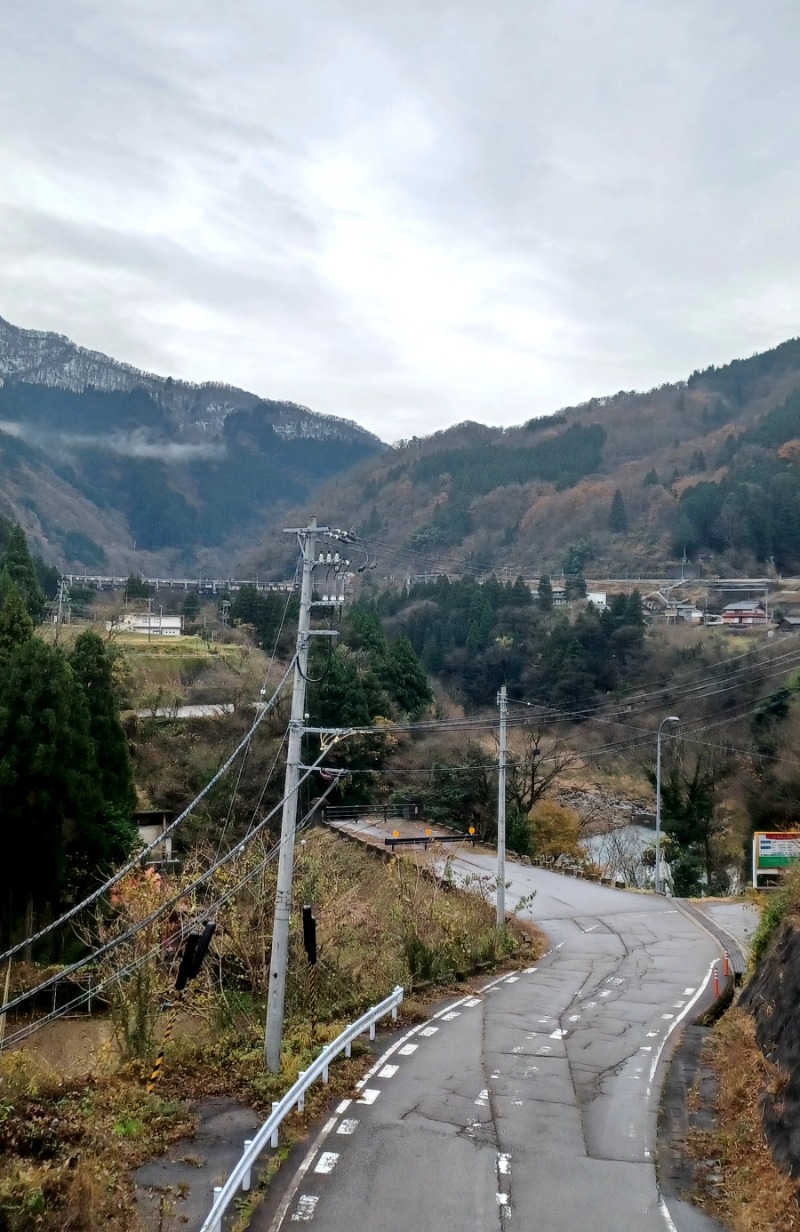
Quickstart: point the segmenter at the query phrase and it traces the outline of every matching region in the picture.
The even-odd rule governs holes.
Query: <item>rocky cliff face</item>
[[[740,1005],[754,1017],[759,1046],[767,1059],[779,1068],[781,1078],[764,1095],[764,1124],[776,1161],[796,1178],[800,1176],[800,1010],[800,920],[790,917],[781,925],[755,975],[743,992]]]
[[[7,379],[81,393],[90,387],[104,393],[130,392],[141,389],[157,402],[177,431],[214,435],[220,432],[226,419],[232,412],[259,407],[262,414],[281,437],[369,444],[381,448],[380,440],[351,421],[316,413],[295,403],[262,399],[255,394],[226,384],[185,382],[143,371],[97,352],[78,346],[65,336],[49,332],[22,329],[0,318],[0,386]]]

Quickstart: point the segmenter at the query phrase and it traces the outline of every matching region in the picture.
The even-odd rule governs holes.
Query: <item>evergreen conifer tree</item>
[[[610,511],[608,523],[609,530],[613,533],[621,533],[627,530],[628,524],[627,513],[623,497],[619,488],[617,488],[614,494]]]
[[[383,675],[384,686],[402,713],[413,716],[419,714],[433,699],[424,671],[408,638],[400,635],[389,647],[384,664]]]
[[[19,525],[15,525],[10,533],[5,552],[0,563],[0,595],[4,602],[12,585],[16,586],[34,623],[39,623],[44,612],[45,598],[38,580],[34,563],[30,555],[23,530]]]
[[[540,611],[548,611],[552,610],[553,604],[553,591],[551,579],[549,575],[544,574],[540,577],[538,585],[538,599]]]
[[[99,785],[105,803],[124,815],[130,816],[136,806],[136,797],[127,739],[120,722],[112,669],[112,660],[101,638],[92,631],[88,630],[81,633],[77,639],[69,661],[77,681],[83,692],[88,707],[90,736],[94,742],[99,774]]]
[[[18,587],[12,581],[8,588],[3,605],[0,609],[0,659],[9,654],[32,637],[34,626]]]
[[[84,837],[97,823],[103,809],[93,742],[89,734],[89,718],[85,700],[62,653],[33,636],[0,661],[0,814],[4,828],[5,852],[0,868],[0,909],[9,928],[37,905],[57,904],[65,891],[70,870],[69,861],[77,874],[89,873]]]

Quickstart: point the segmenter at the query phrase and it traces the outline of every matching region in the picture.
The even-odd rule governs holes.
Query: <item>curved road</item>
[[[707,999],[711,965],[721,952],[708,936],[666,899],[616,890],[517,864],[508,864],[508,908],[535,891],[534,904],[520,907],[520,916],[535,919],[547,932],[552,948],[534,967],[489,981],[478,994],[459,999],[394,1043],[363,1083],[360,1100],[342,1103],[310,1149],[279,1210],[251,1227],[287,1232],[308,1222],[315,1232],[433,1232],[437,1230],[500,1232],[516,1228],[541,1232],[697,1232],[718,1226],[693,1208],[661,1199],[654,1164],[657,1111],[666,1058],[684,1020]],[[462,875],[494,875],[494,857],[467,848],[455,857],[455,870]]]

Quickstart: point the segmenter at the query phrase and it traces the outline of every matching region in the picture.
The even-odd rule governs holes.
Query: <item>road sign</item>
[[[760,876],[773,875],[800,861],[800,831],[786,831],[784,832],[756,832],[753,837],[753,884],[757,889]]]

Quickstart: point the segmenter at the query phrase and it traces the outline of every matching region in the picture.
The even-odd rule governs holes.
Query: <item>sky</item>
[[[795,66],[800,19],[794,0],[426,0],[70,0],[5,0],[0,9],[0,316],[26,328],[52,330],[144,369],[191,380],[217,380],[355,420],[388,441],[426,434],[467,419],[505,426],[619,389],[645,389],[772,346],[800,332],[800,79]]]

